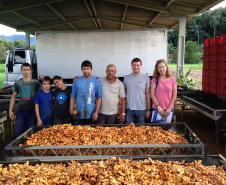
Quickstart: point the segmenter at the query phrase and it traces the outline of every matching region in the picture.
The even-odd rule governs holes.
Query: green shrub
[[[0,59],[0,64],[5,64],[5,59]]]
[[[178,84],[179,85],[180,85],[193,89],[196,84],[197,86],[197,82],[189,77],[187,76],[190,74],[191,70],[191,67],[190,69],[186,74],[181,72],[179,69],[180,76],[181,77],[176,79],[176,80]]]

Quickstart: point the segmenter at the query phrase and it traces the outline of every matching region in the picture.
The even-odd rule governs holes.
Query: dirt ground
[[[192,69],[189,75],[190,78],[195,80],[195,81],[199,84],[195,86],[194,89],[198,89],[202,90],[202,70],[196,70]],[[176,80],[176,69],[170,69],[172,77],[173,76]],[[184,72],[187,73],[189,69],[185,69]]]

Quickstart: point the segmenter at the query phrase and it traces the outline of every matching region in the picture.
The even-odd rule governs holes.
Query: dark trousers
[[[16,116],[15,128],[14,133],[14,138],[16,138],[20,136],[22,134],[27,130],[33,126],[34,126],[35,122],[35,117],[36,119],[35,112],[31,111],[17,111]]]
[[[54,115],[53,122],[54,125],[60,124],[64,124],[69,123],[67,124],[71,123],[72,125],[73,121],[73,117],[71,115],[67,116],[60,116]]]
[[[99,112],[98,117],[97,123],[100,124],[115,124],[116,123],[117,115],[118,114],[108,115],[107,115],[100,113]]]
[[[89,125],[94,124],[94,121],[91,119],[74,119],[74,125]]]

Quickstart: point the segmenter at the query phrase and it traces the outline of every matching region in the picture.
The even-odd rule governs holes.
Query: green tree
[[[35,50],[36,50],[36,45],[32,45],[31,44],[30,49]]]
[[[26,46],[26,42],[20,39],[16,38],[14,38],[14,43],[13,41],[14,48],[22,46]]]
[[[210,23],[209,23],[211,27],[212,29],[213,27],[214,32],[213,36],[217,35],[216,34],[216,30],[217,26],[220,22],[220,14],[215,15],[211,16],[210,21]]]
[[[203,48],[202,50],[203,45],[199,45],[196,40],[195,42],[192,41],[187,41],[185,47],[185,61],[184,59],[185,64],[194,64],[202,62],[202,56],[203,54],[202,52]],[[173,57],[171,61],[173,63],[177,63],[177,48],[175,48],[173,55]]]
[[[185,63],[189,64],[193,64],[201,62],[201,55],[198,43],[195,41],[196,42],[191,41],[187,41],[186,43],[185,50]]]

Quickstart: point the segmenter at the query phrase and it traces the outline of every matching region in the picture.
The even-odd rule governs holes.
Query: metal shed
[[[157,28],[166,28],[169,30],[179,27],[178,42],[178,52],[177,71],[182,70],[183,72],[185,43],[185,35],[186,21],[191,19],[195,16],[209,9],[223,0],[160,0],[79,0],[0,0],[0,23],[9,26],[18,30],[26,32],[27,45],[29,46],[29,34],[33,34],[37,31],[47,30],[54,31],[90,30],[140,29]]]

